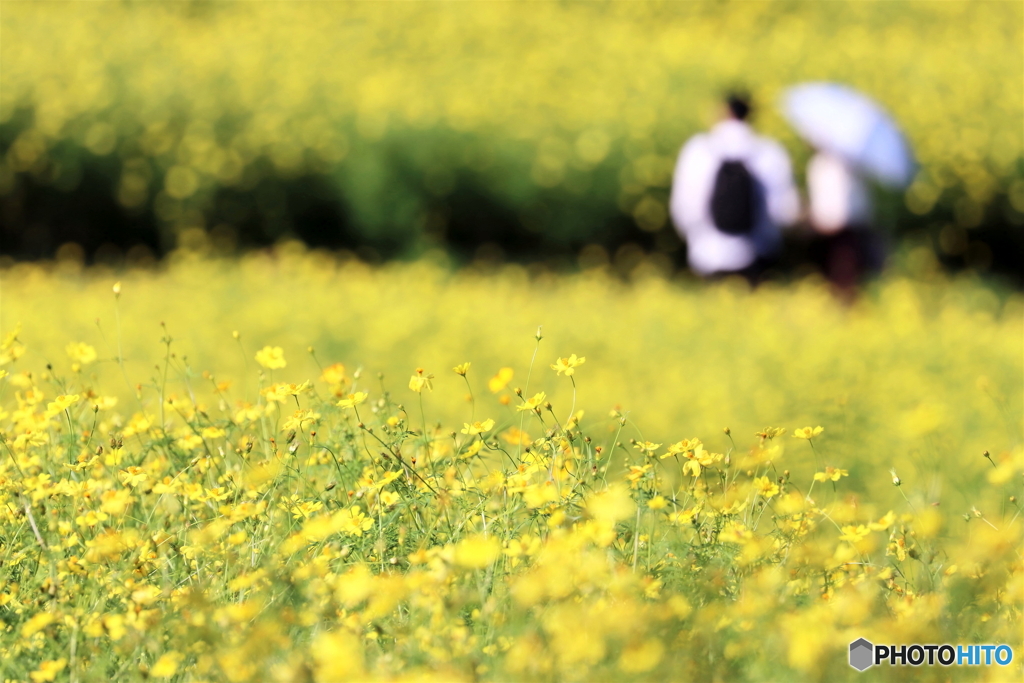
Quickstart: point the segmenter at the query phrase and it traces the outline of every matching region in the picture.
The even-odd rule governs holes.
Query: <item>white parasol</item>
[[[783,112],[795,129],[813,146],[840,156],[881,183],[896,188],[904,188],[911,182],[916,166],[909,145],[896,123],[877,103],[852,88],[832,83],[808,83],[788,89],[783,96]]]

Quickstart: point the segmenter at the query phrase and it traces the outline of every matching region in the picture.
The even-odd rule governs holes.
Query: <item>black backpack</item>
[[[760,193],[758,183],[742,161],[731,160],[722,162],[716,175],[710,204],[711,216],[715,225],[721,232],[731,235],[747,235],[753,230],[757,218]]]

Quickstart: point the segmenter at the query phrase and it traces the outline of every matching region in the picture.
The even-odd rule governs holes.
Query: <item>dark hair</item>
[[[726,100],[727,105],[732,115],[739,120],[745,120],[749,115],[751,108],[749,95],[741,93],[735,92],[727,95]]]

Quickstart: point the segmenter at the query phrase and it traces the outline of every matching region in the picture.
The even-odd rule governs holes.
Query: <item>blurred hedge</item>
[[[158,255],[184,241],[228,250],[298,236],[315,245],[359,249],[368,257],[414,254],[437,244],[459,251],[528,256],[572,253],[590,242],[613,248],[630,241],[648,249],[680,253],[665,207],[674,159],[684,139],[714,121],[717,95],[730,85],[746,84],[761,105],[758,127],[786,143],[800,169],[808,154],[773,108],[783,87],[804,80],[837,80],[857,86],[883,102],[905,126],[922,166],[908,193],[883,204],[883,221],[899,235],[930,239],[948,264],[1019,271],[1024,219],[1024,156],[1021,145],[1024,95],[1019,59],[1024,11],[1018,2],[884,3],[738,2],[634,3],[159,3],[113,3],[5,3],[0,20],[0,132],[3,253],[19,257],[44,257],[68,241],[93,258]]]

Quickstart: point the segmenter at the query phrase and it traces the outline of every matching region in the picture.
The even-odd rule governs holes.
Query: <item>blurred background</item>
[[[685,248],[668,219],[667,203],[675,159],[685,139],[714,123],[722,92],[738,85],[753,94],[755,128],[785,144],[800,183],[810,150],[784,122],[776,106],[783,89],[801,81],[828,80],[852,85],[876,99],[900,122],[920,166],[909,189],[876,196],[880,225],[897,249],[933,252],[946,269],[985,272],[1021,286],[1024,269],[1024,88],[1020,59],[1024,6],[1007,2],[878,3],[844,2],[496,3],[361,3],[127,2],[5,3],[0,18],[0,259],[56,259],[121,266],[151,264],[177,249],[225,255],[297,238],[313,248],[345,250],[370,263],[443,252],[456,263],[518,261],[570,268],[608,264],[625,273],[642,261],[670,273],[685,266]],[[801,269],[797,244],[786,268]]]

